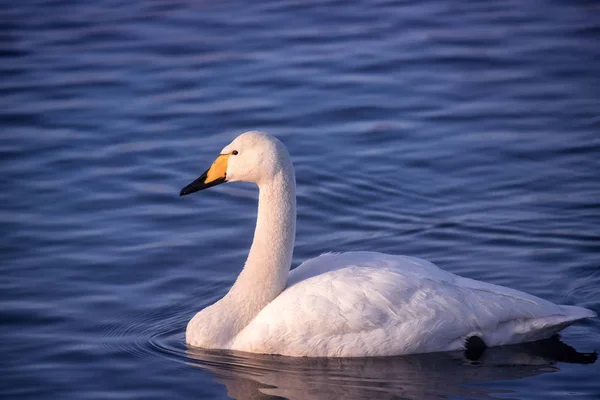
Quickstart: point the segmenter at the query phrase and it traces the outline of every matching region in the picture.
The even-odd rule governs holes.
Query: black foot
[[[488,347],[482,339],[478,336],[469,336],[465,341],[465,347],[464,354],[466,358],[472,361],[477,361],[482,355],[487,348]]]
[[[598,353],[596,351],[587,353],[579,352],[570,346],[561,341],[559,335],[554,335],[553,337],[528,344],[531,350],[534,354],[560,362],[583,364],[591,364],[595,363],[598,357]]]

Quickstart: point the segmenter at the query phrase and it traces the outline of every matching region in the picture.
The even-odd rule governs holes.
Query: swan
[[[198,312],[186,326],[186,343],[194,347],[302,357],[369,357],[461,350],[470,342],[486,347],[533,341],[548,338],[578,320],[597,316],[595,312],[578,306],[558,305],[524,292],[455,275],[419,258],[362,251],[324,254],[306,261],[290,272],[295,236],[296,218],[295,174],[290,155],[284,145],[276,138],[263,132],[252,131],[241,134],[225,147],[207,171],[180,191],[182,196],[227,182],[243,181],[255,183],[259,189],[258,212],[253,241],[245,265],[229,291],[222,299]]]

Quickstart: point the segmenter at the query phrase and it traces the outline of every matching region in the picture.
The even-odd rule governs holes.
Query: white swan
[[[465,340],[476,335],[488,346],[510,344],[547,338],[580,319],[597,316],[595,312],[581,307],[559,305],[519,291],[458,276],[440,269],[430,262],[413,257],[367,252],[329,253],[309,260],[289,272],[295,238],[296,206],[294,169],[288,152],[278,139],[262,132],[245,132],[225,147],[209,169],[196,180],[181,190],[181,196],[225,182],[240,181],[257,183],[259,190],[258,213],[253,242],[245,266],[229,292],[219,301],[197,313],[187,325],[186,342],[195,347],[227,349],[258,353],[318,357],[349,357],[382,356],[457,350],[464,348]]]

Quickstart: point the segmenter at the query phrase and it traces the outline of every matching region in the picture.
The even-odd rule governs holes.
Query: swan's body
[[[333,357],[383,356],[463,349],[466,338],[477,335],[489,346],[517,343],[547,338],[578,320],[596,315],[593,311],[580,307],[558,305],[519,291],[458,276],[440,269],[432,263],[417,258],[368,252],[329,253],[307,261],[289,273],[295,233],[295,179],[292,163],[285,147],[275,138],[260,132],[246,132],[229,144],[206,173],[182,190],[182,195],[227,181],[248,181],[257,183],[260,190],[257,223],[254,239],[245,267],[231,289],[224,298],[196,314],[187,326],[186,341],[192,346],[294,356]]]

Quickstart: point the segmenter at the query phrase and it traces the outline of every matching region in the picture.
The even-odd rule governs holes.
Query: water
[[[298,183],[298,231],[293,265],[326,251],[367,250],[412,255],[428,259],[453,272],[522,290],[558,303],[580,305],[600,311],[600,61],[598,4],[582,1],[372,2],[209,2],[179,1],[5,2],[0,15],[0,153],[1,176],[0,353],[1,398],[265,398],[272,395],[293,398],[487,398],[592,399],[600,395],[599,364],[572,364],[528,346],[490,350],[480,362],[469,362],[456,353],[364,360],[295,360],[192,350],[184,345],[184,327],[192,315],[225,294],[245,260],[255,221],[257,192],[252,186],[229,184],[180,199],[179,190],[205,169],[222,147],[243,130],[262,129],[277,135],[288,147],[295,163]],[[566,329],[561,339],[583,353],[600,347],[600,322],[596,318]]]

